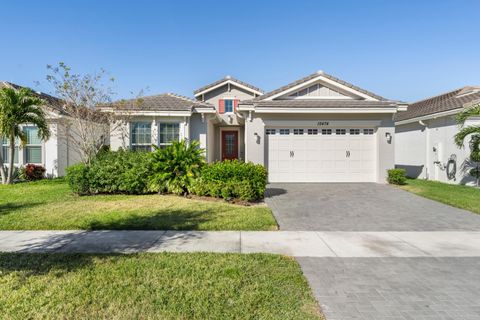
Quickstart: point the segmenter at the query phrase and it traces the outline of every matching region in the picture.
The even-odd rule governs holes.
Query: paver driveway
[[[440,249],[448,253],[443,257],[389,258],[345,258],[339,257],[321,258],[305,257],[297,258],[327,319],[332,320],[360,319],[364,320],[387,319],[409,320],[414,319],[480,319],[480,302],[478,295],[480,288],[480,257],[454,257],[454,251],[447,242]],[[266,201],[273,211],[281,230],[350,231],[416,231],[419,236],[425,231],[480,231],[480,216],[426,199],[388,185],[361,184],[275,184],[269,186]]]
[[[266,195],[266,202],[273,212],[281,230],[324,231],[431,231],[480,230],[480,216],[412,194],[389,185],[369,183],[354,183],[350,184],[334,183],[326,183],[324,184],[275,184],[269,185]]]

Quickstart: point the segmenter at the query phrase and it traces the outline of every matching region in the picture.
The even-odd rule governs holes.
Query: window
[[[295,129],[293,130],[294,134],[295,135],[303,135],[304,133],[304,129]]]
[[[335,131],[336,135],[346,135],[346,129],[336,129]]]
[[[290,129],[280,129],[279,131],[280,135],[289,135],[290,133]]]
[[[266,134],[269,135],[275,135],[276,133],[276,129],[266,129]]]
[[[374,133],[374,129],[363,129],[363,134],[366,135],[373,135]]]
[[[322,129],[321,133],[323,134],[321,135],[331,135],[332,133],[332,129]]]
[[[25,155],[25,163],[31,163],[38,164],[42,163],[42,142],[38,135],[38,127],[24,127],[23,130],[26,136]]]
[[[142,151],[146,152],[151,151],[151,123],[141,122],[131,123],[131,149],[135,151]]]
[[[2,138],[1,141],[2,142],[1,144],[2,150],[1,148],[2,156],[3,160],[5,164],[8,164],[10,159],[10,153],[9,140],[6,138]],[[18,163],[18,148],[19,142],[17,138],[16,145],[14,155],[14,163]]]
[[[359,135],[360,133],[360,129],[350,129],[349,131],[350,135]]]
[[[224,102],[225,109],[225,113],[232,113],[233,111],[233,100],[231,99],[225,99]]]
[[[169,145],[171,145],[172,141],[179,141],[179,123],[160,123],[159,126],[159,144],[160,148],[164,148]]]
[[[307,131],[308,135],[317,135],[318,133],[318,129],[308,129]]]

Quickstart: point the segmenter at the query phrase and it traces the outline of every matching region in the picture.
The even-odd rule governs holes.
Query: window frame
[[[181,136],[180,133],[180,122],[176,122],[160,121],[157,126],[158,132],[157,139],[158,137],[158,147],[161,148],[165,148],[173,143],[172,142],[172,141],[176,141],[180,141]],[[176,139],[175,138],[171,140],[168,142],[161,142],[162,130],[162,125],[172,125],[177,126],[177,130],[176,134],[178,135]],[[174,134],[175,136],[175,131]]]
[[[234,102],[235,104],[234,100],[236,99],[232,98],[225,98],[223,99],[224,101],[224,112],[225,114],[229,114],[234,113]],[[227,102],[228,100],[231,104],[231,111],[228,111],[227,108]]]
[[[152,133],[152,124],[151,122],[143,121],[135,121],[130,123],[130,149],[133,151],[140,151],[147,152],[152,151],[152,141],[151,137]],[[146,143],[143,143],[133,142],[133,129],[135,125],[139,125],[140,124],[144,124],[149,126],[150,127],[150,131],[149,138],[150,142]],[[149,151],[147,148],[148,146],[150,149]]]
[[[43,164],[44,160],[44,157],[43,153],[44,149],[44,145],[43,141],[39,138],[38,137],[39,141],[38,143],[34,143],[28,142],[28,134],[27,137],[27,142],[23,148],[23,163],[28,164]],[[39,148],[40,150],[40,160],[39,162],[35,162],[29,161],[27,160],[30,160],[28,156],[29,152],[33,148]],[[22,127],[22,131],[26,134],[26,129],[28,129],[32,128],[37,130],[37,138],[38,136],[38,127],[37,127],[33,125],[26,125]]]
[[[290,129],[288,128],[281,128],[283,129],[279,129],[279,135],[290,135]]]
[[[277,129],[273,128],[267,128],[265,132],[267,136],[268,135],[276,135],[277,131]]]
[[[1,145],[0,143],[1,149],[2,150],[0,150],[4,164],[8,165],[10,161],[9,162],[10,152],[10,143],[8,138],[6,137],[1,137],[0,139]],[[15,144],[14,163],[15,164],[19,164],[19,141],[17,137]]]

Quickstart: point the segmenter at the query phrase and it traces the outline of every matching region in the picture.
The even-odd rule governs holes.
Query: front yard
[[[403,189],[416,194],[448,205],[480,214],[480,189],[476,188],[458,185],[453,185],[434,181],[430,181],[418,179],[408,179],[407,184],[400,187]]]
[[[323,319],[296,260],[282,256],[259,254],[210,254],[206,253],[184,254],[163,253],[159,254],[107,255],[40,254],[0,254],[0,313],[3,319],[230,319]]]
[[[277,224],[269,208],[265,205],[243,206],[230,204],[222,201],[209,201],[189,199],[177,196],[165,195],[101,195],[80,197],[72,194],[65,181],[59,179],[11,185],[0,185],[0,230],[62,230],[73,229],[92,230],[96,229],[179,230],[277,230]]]

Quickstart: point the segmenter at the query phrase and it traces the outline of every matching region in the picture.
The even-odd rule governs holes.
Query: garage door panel
[[[349,128],[346,135],[314,135],[300,134],[294,135],[292,128],[289,135],[267,135],[269,181],[274,182],[365,182],[375,181],[376,165],[376,135],[349,135]]]

